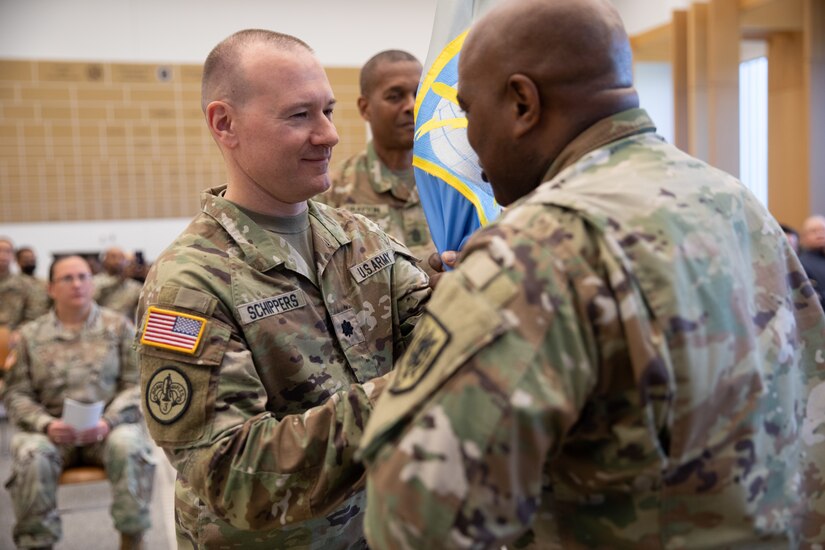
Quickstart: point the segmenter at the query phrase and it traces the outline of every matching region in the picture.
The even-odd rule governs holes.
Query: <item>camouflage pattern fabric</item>
[[[118,276],[113,276],[106,273],[100,273],[94,276],[95,291],[94,296],[95,301],[100,305],[119,312],[124,315],[133,322],[135,321],[135,314],[140,295],[142,289],[142,285],[136,281],[130,278],[122,278]]]
[[[0,278],[0,325],[7,325],[12,331],[24,323],[35,319],[46,313],[49,308],[49,298],[43,283],[35,278],[20,274],[10,274]]]
[[[378,157],[370,141],[364,151],[344,161],[333,175],[332,184],[329,190],[314,200],[336,207],[342,207],[354,213],[360,214],[377,223],[381,229],[406,245],[421,262],[419,266],[429,274],[433,273],[426,260],[436,249],[431,237],[423,209],[421,205],[412,167],[401,176],[389,169]]]
[[[310,265],[282,238],[267,232],[221,196],[223,188],[204,193],[201,213],[154,264],[147,278],[138,312],[141,322],[138,337],[142,389],[150,434],[164,449],[177,472],[175,509],[179,548],[363,548],[363,468],[352,460],[373,403],[385,385],[383,378],[403,350],[430,292],[426,275],[416,267],[409,252],[366,218],[309,201],[308,211],[314,251],[314,265]],[[186,337],[162,326],[164,318],[192,334]],[[313,285],[310,270],[315,272],[320,287]]]
[[[9,360],[11,366],[3,399],[11,420],[19,430],[12,439],[13,467],[7,486],[13,501],[17,523],[14,529],[15,542],[21,547],[34,547],[52,544],[61,537],[61,525],[56,506],[56,492],[59,476],[64,467],[80,464],[104,465],[113,489],[112,516],[117,529],[128,534],[146,530],[150,523],[149,503],[151,499],[154,465],[150,443],[141,421],[136,357],[132,348],[134,333],[133,325],[118,313],[94,305],[85,327],[77,332],[63,328],[53,311],[21,327],[18,342]],[[103,442],[83,447],[54,445],[44,434],[47,424],[61,415],[66,396],[84,402],[105,401],[104,417],[113,428]]]
[[[371,548],[594,548],[746,548],[807,547],[825,537],[823,449],[825,429],[825,316],[801,267],[778,225],[740,182],[663,142],[643,110],[633,109],[599,122],[573,141],[552,166],[542,186],[507,209],[502,218],[470,239],[459,269],[442,279],[408,349],[372,415],[360,449],[368,465],[366,533]]]

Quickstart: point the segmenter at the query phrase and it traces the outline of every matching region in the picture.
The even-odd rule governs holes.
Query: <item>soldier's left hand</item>
[[[429,266],[436,272],[430,276],[430,288],[435,289],[441,277],[447,269],[451,269],[456,266],[459,256],[458,251],[445,251],[440,255],[436,252],[432,253],[427,259]]]
[[[76,439],[76,445],[85,445],[97,443],[103,441],[110,431],[109,424],[101,418],[96,426],[87,430],[78,433]]]

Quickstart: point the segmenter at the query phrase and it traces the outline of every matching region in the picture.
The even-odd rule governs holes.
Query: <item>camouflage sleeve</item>
[[[371,548],[477,547],[493,548],[517,539],[530,525],[539,504],[545,459],[557,451],[596,383],[595,358],[588,356],[592,335],[580,319],[587,314],[589,303],[601,290],[598,278],[586,269],[571,281],[550,241],[538,243],[527,240],[509,246],[491,230],[471,243],[460,268],[442,279],[389,386],[371,417],[362,445],[363,458],[368,464],[366,531]]]
[[[800,519],[801,548],[821,548],[825,542],[825,330],[822,323],[822,313],[813,308],[803,306],[813,294],[811,284],[801,268],[787,278],[793,293],[799,332],[803,340],[801,347],[806,357],[804,361],[807,396],[800,433],[803,447],[802,465],[800,469],[802,500],[805,504],[805,510]]]
[[[117,394],[107,407],[103,415],[105,420],[113,427],[123,423],[131,423],[138,422],[141,416],[140,409],[140,396],[138,384],[139,375],[137,364],[137,357],[133,347],[135,332],[133,324],[125,318],[118,318],[121,320],[119,334],[120,367],[117,388]]]
[[[396,339],[397,349],[401,350],[405,349],[413,329],[421,316],[425,305],[428,301],[432,292],[429,286],[429,277],[418,265],[410,251],[402,244],[390,237],[392,245],[400,260],[396,262],[393,272],[392,285],[393,300],[395,304],[394,311],[398,311],[398,318],[393,325],[399,327],[399,333]]]
[[[191,322],[205,324],[200,344],[192,354],[140,344],[144,327],[139,332],[138,346],[141,375],[141,393],[147,413],[146,417],[151,436],[163,448],[180,475],[215,514],[240,530],[267,530],[321,515],[364,487],[363,468],[352,459],[374,402],[386,383],[383,378],[341,389],[319,404],[309,408],[302,414],[292,414],[277,418],[267,410],[267,391],[257,373],[249,347],[216,297],[198,290],[164,285],[157,289],[149,280],[139,311],[145,327],[148,305],[172,317],[183,315]]]
[[[24,431],[43,432],[48,424],[55,419],[37,399],[36,394],[31,384],[30,359],[27,341],[25,337],[18,333],[17,343],[10,356],[7,360],[7,365],[10,369],[5,378],[6,386],[2,396],[3,401],[11,419],[15,426]]]

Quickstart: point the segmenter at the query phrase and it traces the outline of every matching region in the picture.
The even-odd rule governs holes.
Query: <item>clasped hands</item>
[[[83,446],[100,442],[106,438],[110,431],[109,424],[101,418],[96,425],[89,429],[81,431],[77,431],[70,425],[59,419],[50,422],[46,430],[46,434],[50,441],[57,445],[70,445]]]

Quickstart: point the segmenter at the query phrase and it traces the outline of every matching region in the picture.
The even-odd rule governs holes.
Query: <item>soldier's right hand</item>
[[[59,419],[55,419],[49,423],[46,430],[46,434],[52,443],[59,445],[65,445],[74,444],[76,437],[76,431],[72,426]]]

